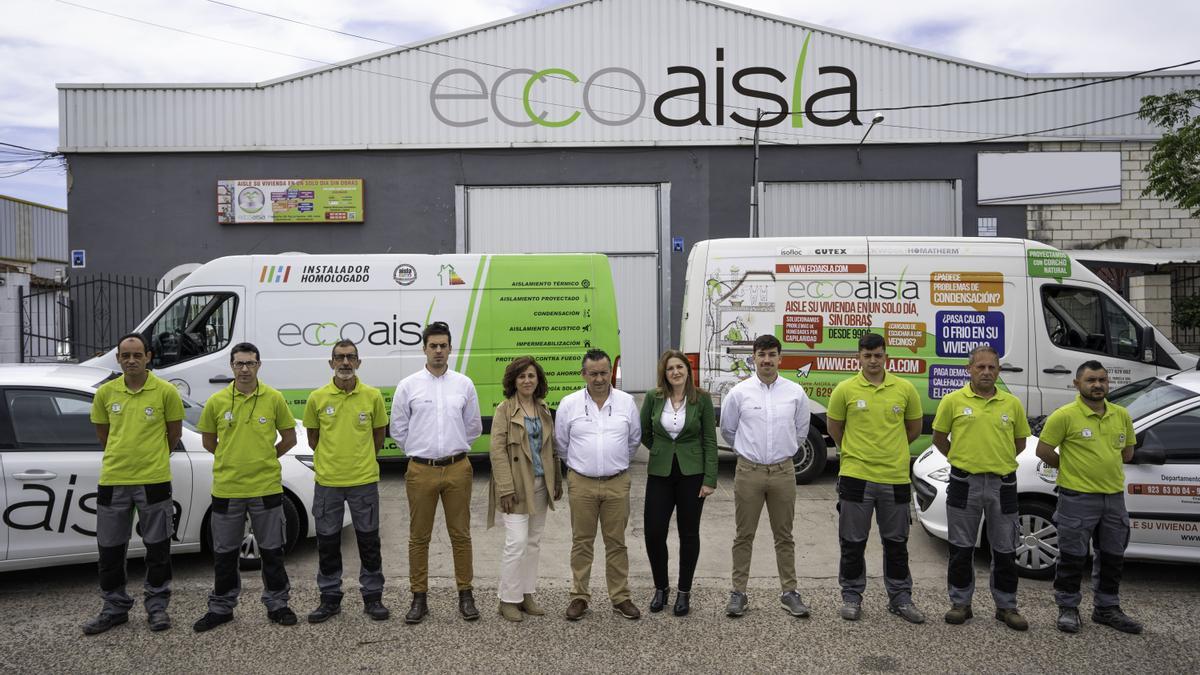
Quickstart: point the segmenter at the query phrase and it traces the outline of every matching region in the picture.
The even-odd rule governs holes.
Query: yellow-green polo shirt
[[[1135,435],[1130,415],[1124,407],[1105,401],[1105,413],[1100,415],[1087,406],[1078,395],[1075,401],[1059,408],[1050,415],[1043,428],[1039,440],[1059,448],[1060,461],[1057,483],[1060,487],[1084,493],[1113,494],[1123,492],[1125,487],[1122,452],[1126,447],[1135,445]]]
[[[94,424],[108,425],[108,436],[103,455],[99,484],[106,486],[154,484],[171,481],[170,454],[165,423],[184,420],[184,410],[179,392],[174,386],[149,372],[146,382],[139,391],[133,392],[126,387],[124,377],[118,377],[100,386],[94,398],[90,418]]]
[[[340,389],[332,382],[312,392],[307,401],[303,421],[305,427],[319,429],[320,437],[314,452],[314,463],[317,484],[329,487],[350,487],[379,481],[379,469],[375,450],[373,429],[388,426],[388,416],[380,391],[358,380],[354,389],[348,393]]]
[[[909,464],[910,456],[905,421],[921,419],[923,415],[919,396],[913,384],[886,372],[880,385],[871,384],[860,371],[854,376],[839,383],[832,392],[827,411],[828,418],[844,423],[844,430],[840,449],[840,475],[883,484],[904,484],[909,482]]]
[[[949,394],[941,400],[932,426],[934,430],[951,434],[951,448],[948,458],[952,466],[971,473],[988,473],[1006,475],[1017,470],[1014,439],[1029,437],[1030,429],[1023,407],[1018,398],[1011,394],[998,389],[990,399],[977,396],[968,382],[962,389]]]
[[[206,403],[197,428],[202,432],[217,434],[218,444],[215,454],[211,495],[223,498],[249,498],[282,493],[281,468],[275,448],[278,431],[295,428],[295,421],[282,395],[276,390],[259,382],[255,390],[249,395],[242,394],[233,384],[211,396]]]

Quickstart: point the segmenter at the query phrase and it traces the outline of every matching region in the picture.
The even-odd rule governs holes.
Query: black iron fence
[[[61,284],[33,287],[27,292],[21,288],[19,302],[21,338],[19,355],[22,362],[64,361],[82,361],[107,351],[120,336],[129,332],[166,296],[166,292],[158,289],[156,279],[124,275],[73,275]]]
[[[1173,320],[1173,330],[1172,341],[1183,350],[1194,352],[1200,351],[1200,326],[1180,324],[1181,319],[1192,320],[1200,316],[1200,271],[1200,265],[1181,265],[1172,269],[1171,276]]]

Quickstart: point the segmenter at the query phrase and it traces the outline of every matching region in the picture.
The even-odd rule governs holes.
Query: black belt
[[[582,477],[598,481],[607,481],[621,476],[627,473],[628,469],[622,470],[614,474],[606,476],[588,476],[572,469],[570,469],[571,472]]]
[[[463,452],[443,458],[435,459],[429,459],[418,457],[410,457],[409,459],[420,464],[437,467],[450,465],[466,458],[468,453]]]

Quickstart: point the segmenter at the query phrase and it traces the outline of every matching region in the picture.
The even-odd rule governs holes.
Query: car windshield
[[[1156,378],[1149,378],[1122,387],[1110,393],[1108,401],[1126,407],[1134,421],[1182,401],[1196,396],[1195,392]]]

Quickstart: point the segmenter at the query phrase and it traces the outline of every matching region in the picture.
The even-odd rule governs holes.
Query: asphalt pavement
[[[645,449],[633,463],[632,515],[627,534],[634,601],[644,611],[641,621],[626,620],[612,613],[604,591],[602,542],[593,569],[591,614],[578,623],[564,621],[562,614],[569,600],[570,527],[565,498],[549,518],[542,546],[540,599],[549,615],[510,625],[496,614],[496,589],[503,529],[485,529],[489,473],[486,463],[475,467],[472,519],[477,604],[483,617],[468,624],[457,615],[450,545],[439,513],[431,546],[430,616],[422,625],[406,626],[401,617],[408,607],[407,510],[401,466],[385,465],[381,488],[385,600],[394,618],[376,623],[363,614],[357,595],[357,555],[351,528],[343,536],[347,593],[342,614],[321,625],[307,625],[302,617],[317,604],[315,540],[302,541],[288,558],[293,606],[302,622],[290,628],[270,624],[258,599],[263,584],[255,571],[244,573],[242,602],[234,621],[204,634],[194,634],[190,624],[203,614],[213,575],[207,554],[175,556],[172,630],[150,633],[139,603],[126,624],[99,636],[82,636],[78,625],[100,609],[94,564],[0,573],[0,672],[444,672],[984,672],[1094,672],[1124,669],[1162,673],[1195,672],[1200,661],[1200,567],[1129,562],[1122,590],[1124,609],[1147,625],[1143,636],[1126,635],[1088,621],[1090,598],[1084,597],[1084,631],[1071,637],[1056,630],[1051,583],[1021,579],[1020,606],[1032,625],[1027,633],[1014,632],[996,621],[987,587],[987,554],[976,555],[975,618],[962,627],[944,624],[946,545],[914,525],[909,548],[917,602],[930,620],[913,626],[888,613],[881,578],[881,549],[874,535],[867,549],[868,587],[862,620],[851,624],[838,617],[835,460],[816,483],[798,488],[795,530],[800,591],[812,610],[811,618],[795,619],[780,609],[772,543],[765,511],[754,549],[749,614],[736,620],[725,617],[733,535],[732,462],[722,461],[717,492],[706,503],[692,614],[683,618],[646,611],[653,586],[644,547],[641,515],[645,480]],[[137,598],[144,565],[130,561],[130,592]]]

